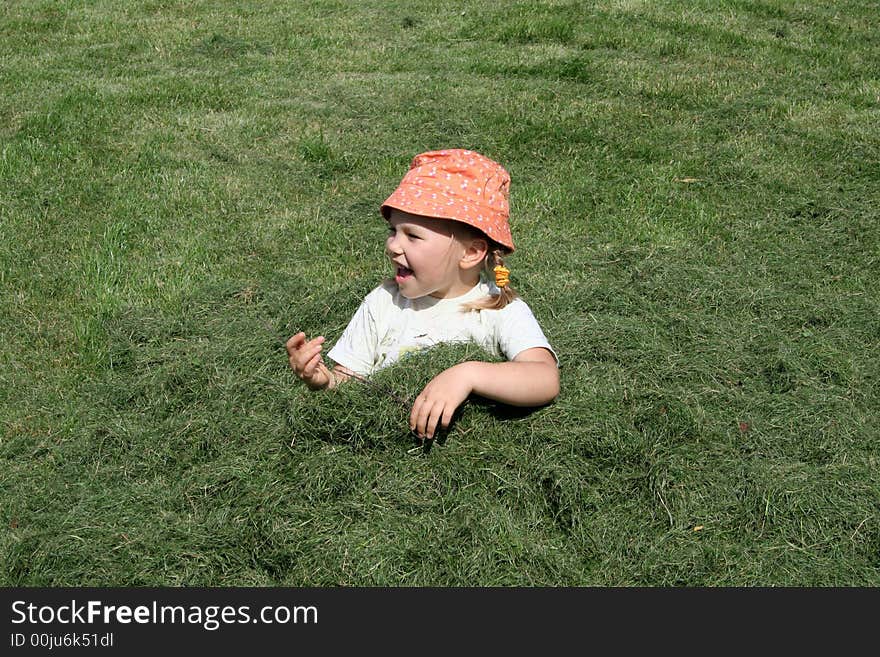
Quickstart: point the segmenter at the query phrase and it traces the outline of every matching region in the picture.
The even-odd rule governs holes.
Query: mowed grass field
[[[0,5],[0,577],[4,586],[880,586],[880,299],[880,42],[876,2],[755,0],[543,2],[11,1]],[[562,394],[551,406],[525,413],[473,398],[444,437],[426,451],[408,434],[406,405],[432,375],[476,350],[439,348],[331,393],[309,393],[288,368],[283,342],[299,329],[335,341],[362,299],[388,272],[379,207],[418,152],[443,147],[473,148],[504,164],[512,175],[512,283],[533,309],[561,360]]]

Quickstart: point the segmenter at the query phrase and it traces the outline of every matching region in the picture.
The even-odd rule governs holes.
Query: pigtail
[[[510,270],[505,267],[503,257],[505,251],[500,248],[493,248],[487,256],[484,262],[484,271],[489,280],[494,279],[500,294],[488,296],[462,306],[462,311],[484,310],[500,310],[510,303],[520,295],[510,286],[509,281]]]

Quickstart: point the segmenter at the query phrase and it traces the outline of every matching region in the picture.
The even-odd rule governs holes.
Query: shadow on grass
[[[437,431],[433,439],[422,440],[413,434],[410,434],[416,445],[410,450],[411,452],[420,450],[425,454],[429,453],[435,444],[441,447],[445,445],[450,436],[454,436],[458,431],[459,426],[464,416],[464,423],[469,426],[474,423],[477,417],[481,417],[485,420],[487,415],[495,421],[491,423],[525,419],[544,407],[519,407],[502,404],[479,396],[471,396],[455,412],[447,428],[438,427]]]

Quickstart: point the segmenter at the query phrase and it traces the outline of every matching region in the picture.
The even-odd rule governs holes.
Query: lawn
[[[391,2],[12,0],[0,5],[0,560],[3,586],[879,586],[880,580],[880,43],[875,2],[754,0],[543,2]],[[434,372],[476,354],[474,348],[438,348],[329,393],[310,393],[288,368],[283,341],[299,330],[335,341],[362,299],[388,272],[379,207],[418,152],[445,147],[473,148],[500,162],[511,172],[512,283],[532,308],[561,359],[562,395],[551,405],[526,413],[474,398],[431,450],[418,446],[406,427],[407,405]]]

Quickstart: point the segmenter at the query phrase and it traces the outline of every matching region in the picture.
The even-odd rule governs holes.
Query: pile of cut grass
[[[0,459],[0,551],[5,585],[593,585],[880,585],[880,436],[878,432],[880,188],[876,62],[880,56],[873,8],[859,2],[513,3],[366,2],[101,3],[59,0],[3,4],[0,25],[6,55],[0,85]],[[387,272],[379,207],[415,153],[446,146],[468,146],[502,162],[512,175],[513,283],[529,303],[562,361],[562,394],[552,405],[526,413],[474,398],[447,434],[427,451],[408,432],[406,403],[435,372],[477,351],[441,348],[382,372],[373,383],[312,394],[288,370],[283,343],[298,330],[336,340],[362,298]]]

